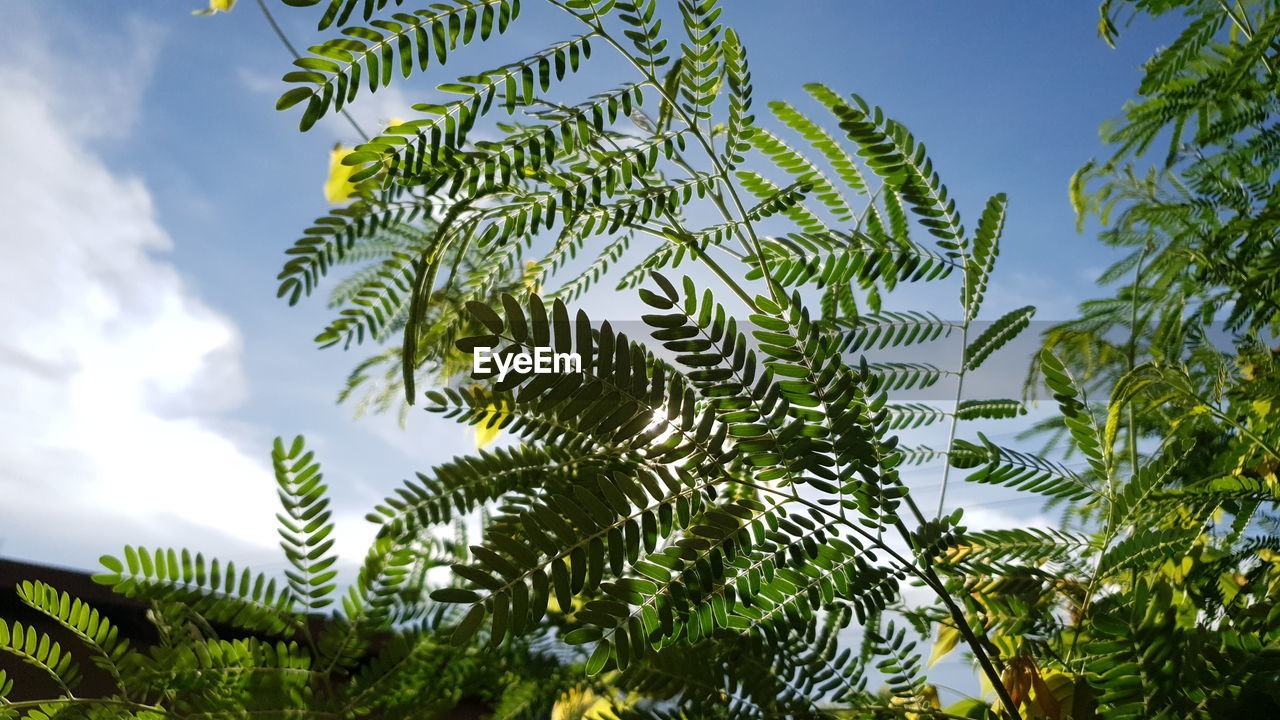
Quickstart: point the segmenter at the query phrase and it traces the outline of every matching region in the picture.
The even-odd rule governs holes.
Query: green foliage
[[[952,459],[952,466],[968,468],[985,461],[986,465],[966,478],[971,482],[997,484],[1056,497],[1072,499],[1082,499],[1091,495],[1095,492],[1089,483],[1061,465],[1035,455],[997,446],[979,433],[981,445],[966,443],[962,440],[960,447],[970,451]]]
[[[115,627],[79,601],[37,583],[22,586],[22,599],[73,633],[120,689],[109,699],[75,698],[76,669],[65,649],[25,625],[0,624],[0,649],[55,677],[63,697],[1,709],[45,718],[67,707],[161,715],[432,716],[471,694],[510,718],[544,716],[562,688],[592,689],[622,718],[809,717],[1211,718],[1275,705],[1280,634],[1280,522],[1275,515],[1280,371],[1260,331],[1275,324],[1271,234],[1275,133],[1268,123],[1279,18],[1269,3],[1129,2],[1154,15],[1185,5],[1192,26],[1147,66],[1139,100],[1107,135],[1128,159],[1171,131],[1170,167],[1144,175],[1117,162],[1089,165],[1071,181],[1071,202],[1110,221],[1103,240],[1133,250],[1102,278],[1134,281],[1048,332],[1029,386],[1046,386],[1057,404],[1045,453],[960,437],[964,423],[1021,417],[1023,400],[967,397],[964,380],[1029,327],[1035,308],[1009,310],[979,329],[1007,214],[1004,194],[988,199],[971,234],[921,141],[877,106],[819,85],[806,85],[817,111],[771,102],[772,128],[755,118],[747,51],[716,0],[546,0],[571,28],[561,40],[521,36],[543,50],[442,83],[414,112],[350,152],[356,198],[313,224],[289,250],[278,293],[292,304],[315,292],[339,264],[358,264],[330,293],[338,316],[316,338],[321,346],[378,346],[344,389],[384,411],[414,405],[478,429],[502,429],[512,444],[455,458],[406,482],[368,514],[378,536],[349,579],[340,571],[325,480],[300,439],[273,447],[285,572],[276,578],[184,550],[126,548],[96,580],[148,603],[161,643],[145,652],[117,640]],[[522,15],[516,0],[455,0],[401,13],[400,3],[330,0],[317,24],[341,31],[297,61],[279,107],[301,106],[302,129],[401,78],[439,69],[468,44],[486,47],[489,66]],[[1037,494],[1064,511],[1065,528],[969,531],[959,510],[944,514],[952,469],[972,482]],[[942,710],[928,681],[921,643],[937,629],[936,658],[962,644],[996,696]],[[647,307],[640,338],[572,306],[613,278]],[[955,283],[958,321],[881,305],[911,283]],[[573,103],[551,99],[602,52],[616,53],[632,75]],[[576,355],[580,365],[468,375],[470,354],[482,348],[506,359],[543,350]],[[926,515],[902,472],[942,460],[937,513]],[[955,384],[952,403],[891,402],[890,392]],[[904,446],[903,433],[941,424],[946,446]],[[1208,343],[1219,314],[1236,333],[1234,354]],[[1116,2],[1106,2],[1100,28],[1114,41]],[[871,360],[868,352],[903,349],[923,355]],[[934,349],[956,334],[956,358]],[[479,514],[475,542],[461,528]],[[683,262],[706,271],[675,278]],[[841,630],[857,622],[861,644]]]
[[[408,483],[371,513],[379,536],[345,593],[340,591],[325,482],[300,440],[273,449],[286,569],[283,582],[183,551],[128,549],[98,580],[175,615],[164,623],[226,624],[276,640],[200,646],[181,666],[284,665],[305,672],[296,684],[257,697],[249,706],[393,712],[412,692],[375,693],[380,682],[417,687],[442,658],[518,657],[553,627],[587,672],[650,697],[626,710],[638,716],[721,713],[726,690],[738,715],[822,714],[828,692],[850,708],[880,702],[863,688],[873,666],[896,675],[891,684],[903,701],[925,693],[904,627],[881,632],[879,617],[902,605],[901,584],[909,578],[943,594],[940,558],[964,536],[956,515],[927,521],[902,481],[896,427],[1016,414],[1016,402],[966,400],[949,408],[889,405],[887,392],[959,379],[1025,326],[1028,309],[967,346],[955,372],[923,362],[869,362],[855,353],[934,341],[958,328],[967,338],[998,249],[1004,200],[994,198],[971,240],[922,143],[860,98],[809,85],[839,130],[828,130],[794,106],[773,103],[772,113],[817,153],[813,159],[755,121],[747,53],[714,0],[680,2],[674,24],[659,3],[553,2],[582,33],[528,56],[438,86],[449,98],[415,105],[419,117],[395,124],[348,153],[357,199],[316,222],[291,248],[279,292],[292,303],[313,292],[338,264],[361,264],[330,296],[341,314],[316,339],[323,346],[404,341],[356,370],[348,394],[385,364],[400,363],[406,400],[417,400],[417,379],[448,380],[461,375],[465,354],[484,347],[506,356],[541,348],[578,354],[581,368],[474,378],[470,390],[429,390],[428,409],[468,424],[503,428],[521,445],[450,462]],[[519,2],[454,2],[382,17],[383,3],[365,3],[363,25],[350,24],[357,2],[330,3],[319,24],[343,29],[294,64],[280,108],[303,104],[302,128],[403,76],[442,66],[462,45],[492,43],[519,21]],[[641,235],[659,244],[619,280],[654,311],[643,317],[650,338],[631,338],[567,306],[614,269]],[[904,283],[942,280],[960,275],[965,321],[957,325],[923,313],[882,311],[879,298]],[[552,87],[590,62],[601,45],[621,54],[637,77],[573,105],[548,100]],[[450,560],[439,556],[436,530],[477,509],[490,513],[479,540]],[[689,259],[708,267],[748,310],[743,319],[690,276],[677,283],[658,273]],[[387,651],[369,664],[379,633],[390,633],[387,648],[425,664],[371,680]],[[853,619],[873,624],[856,659],[836,632]],[[200,693],[194,705],[230,703],[253,684]],[[427,591],[426,568],[449,564],[456,582]],[[939,240],[940,253],[911,240],[912,219]],[[547,284],[581,254],[586,268],[558,286]],[[973,644],[993,684],[1000,682],[986,644]],[[340,606],[318,633],[305,613]],[[700,205],[720,215],[715,225],[691,225]],[[658,682],[658,671],[678,664],[700,669]],[[776,180],[749,165],[755,159],[786,177]],[[760,668],[738,667],[745,651],[760,657]],[[738,278],[719,265],[723,257],[742,263]],[[768,223],[791,224],[788,234],[765,235]],[[821,315],[808,307],[814,289],[822,292]],[[952,604],[953,623],[968,628],[969,620]],[[481,127],[498,139],[472,141]]]
[[[1052,584],[1038,569],[1039,550],[1021,570],[991,564],[992,584],[1013,599],[982,598],[1000,622],[1019,632],[1014,641],[1043,643],[1040,663],[1088,682],[1098,717],[1213,717],[1274,714],[1276,678],[1269,666],[1277,638],[1275,600],[1264,595],[1276,580],[1269,548],[1276,532],[1274,478],[1279,464],[1271,399],[1275,353],[1263,341],[1276,327],[1273,255],[1269,250],[1274,176],[1278,161],[1266,114],[1275,103],[1274,42],[1278,19],[1273,3],[1142,2],[1104,2],[1102,30],[1114,41],[1121,9],[1156,16],[1180,10],[1188,19],[1182,32],[1146,64],[1137,101],[1103,131],[1118,151],[1108,163],[1088,162],[1071,181],[1071,200],[1083,220],[1094,213],[1105,224],[1101,239],[1126,251],[1098,282],[1116,287],[1112,296],[1083,303],[1078,319],[1050,328],[1029,388],[1043,380],[1060,408],[1059,417],[1034,429],[1048,435],[1048,448],[1083,457],[1086,467],[1079,475],[1026,473],[1028,487],[1059,496],[1069,522],[1087,535],[1087,547],[1075,551],[1087,564],[1060,555],[1071,571]],[[1170,142],[1157,167],[1143,172],[1136,161],[1166,137]],[[1069,609],[1071,623],[1052,620],[1059,608]],[[1005,478],[998,470],[983,477]]]
[[[1163,14],[1175,9],[1184,10],[1190,19],[1183,33],[1149,60],[1139,89],[1140,99],[1126,107],[1124,115],[1108,125],[1104,136],[1118,148],[1113,160],[1085,165],[1072,185],[1078,211],[1115,219],[1101,237],[1109,244],[1140,248],[1141,268],[1131,287],[1141,295],[1148,323],[1166,320],[1174,305],[1160,300],[1169,293],[1182,293],[1200,312],[1180,312],[1210,323],[1217,316],[1231,328],[1249,331],[1277,328],[1276,256],[1271,243],[1275,205],[1276,129],[1269,116],[1275,102],[1276,62],[1274,47],[1280,28],[1280,15],[1272,3],[1253,1],[1234,3],[1129,3],[1136,13]],[[1167,136],[1169,144],[1162,166],[1145,174],[1134,166],[1134,160]]]
[[[471,332],[455,335],[464,354],[484,347],[507,357],[541,348],[578,354],[582,368],[557,374],[509,373],[466,390],[429,390],[427,408],[463,423],[503,428],[520,446],[456,460],[407,484],[371,514],[385,542],[407,542],[454,518],[487,506],[497,508],[467,561],[452,565],[463,586],[436,589],[435,600],[460,607],[445,628],[453,643],[504,647],[567,612],[566,643],[586,646],[585,670],[655,683],[656,669],[676,657],[705,658],[722,652],[732,637],[767,643],[779,664],[797,662],[788,638],[807,637],[825,615],[873,619],[900,600],[898,584],[911,575],[936,585],[935,557],[962,533],[953,518],[926,523],[894,469],[908,458],[888,431],[932,422],[1009,417],[1022,411],[1015,401],[967,399],[951,408],[887,403],[887,393],[961,377],[1028,325],[1029,308],[1013,314],[970,344],[954,373],[931,363],[856,360],[859,352],[933,342],[975,321],[1003,225],[1003,197],[993,198],[972,241],[921,143],[878,109],[815,84],[808,89],[841,128],[833,133],[792,105],[771,103],[772,113],[818,154],[810,159],[787,139],[754,123],[747,54],[714,2],[680,2],[677,38],[665,35],[658,2],[559,4],[587,33],[536,55],[441,87],[464,99],[416,106],[426,117],[389,128],[347,157],[364,189],[359,203],[398,202],[410,188],[423,193],[423,208],[446,208],[389,285],[387,270],[366,270],[357,284],[383,315],[404,318],[404,386],[410,403],[421,364],[448,367],[445,345],[423,342],[430,311],[464,317]],[[628,337],[566,305],[608,275],[643,235],[661,241],[618,285],[639,290],[651,340]],[[600,41],[621,53],[640,77],[577,105],[554,103],[542,97]],[[965,321],[954,325],[926,313],[880,311],[879,296],[905,282],[942,280],[961,270]],[[690,258],[710,267],[749,310],[745,321],[689,276],[677,283],[658,273]],[[535,281],[519,287],[511,274],[471,296],[450,292],[464,276],[459,265],[488,266],[501,255],[500,268],[534,268]],[[745,693],[742,708],[817,707],[812,684]],[[714,687],[746,680],[709,677],[703,672],[663,681],[661,694],[689,711],[708,708],[706,692],[685,684],[697,677]],[[858,669],[827,630],[831,653],[805,660],[829,666],[813,677],[861,688]],[[471,143],[467,137],[499,108],[528,122],[495,124],[501,138]],[[542,287],[573,255],[595,246],[583,269],[559,286]],[[742,261],[746,281],[764,281],[762,292],[749,292],[716,262],[722,256]],[[907,210],[940,241],[941,253],[912,242]],[[697,203],[708,203],[724,222],[700,228],[687,224]],[[865,656],[906,653],[902,631],[894,631]],[[787,178],[777,181],[748,166],[752,150]],[[885,543],[888,530],[919,550],[913,560]],[[807,309],[807,285],[823,290],[821,317]],[[765,236],[763,224],[793,223],[795,233]],[[844,693],[847,702],[875,702],[858,688]],[[900,514],[907,509],[924,525],[913,532]],[[864,315],[855,308],[860,293],[874,310]],[[910,667],[900,656],[883,667]]]
[[[15,621],[10,624],[0,623],[0,649],[28,664],[36,667],[48,674],[64,691],[68,692],[78,682],[78,669],[73,663],[71,654],[63,650],[59,643],[55,642],[46,634],[39,632],[33,627]]]
[[[330,552],[335,541],[330,537],[334,527],[328,507],[329,502],[319,465],[310,452],[303,454],[303,438],[298,435],[287,452],[281,442],[277,440],[272,456],[283,512],[277,516],[280,526],[281,546],[293,568],[286,573],[292,595],[297,598],[310,610],[318,610],[334,602],[331,596],[336,586],[333,581],[338,572],[333,568],[338,556]]]
[[[26,604],[42,612],[77,637],[93,654],[93,663],[109,673],[118,686],[123,687],[130,662],[129,642],[118,637],[118,629],[106,618],[99,615],[98,611],[79,600],[40,582],[24,582],[16,588],[19,599]],[[67,668],[55,669],[55,675],[61,683],[68,679]]]
[[[1030,320],[1035,311],[1035,307],[1027,306],[1010,312],[997,319],[966,347],[964,354],[964,367],[969,370],[978,369],[990,355],[1013,339],[1029,326]],[[985,284],[985,276],[975,274],[975,279],[980,279],[981,284]]]
[[[364,73],[370,93],[389,85],[396,72],[407,78],[416,70],[426,70],[434,54],[436,64],[444,65],[450,52],[478,37],[483,41],[495,32],[504,33],[519,13],[519,0],[460,0],[452,5],[440,5],[411,14],[396,13],[393,20],[377,20],[372,27],[347,25],[342,31],[343,37],[309,48],[311,55],[294,61],[299,70],[286,74],[285,81],[299,84],[280,98],[276,108],[283,110],[303,102],[307,103],[300,125],[304,131],[330,111],[336,111],[357,98]],[[337,19],[339,25],[345,24],[355,0],[349,0]],[[532,83],[533,68],[522,65],[518,74],[527,76],[526,83]],[[339,3],[335,2],[320,24],[323,29]],[[545,72],[539,62],[538,72]]]
[[[55,681],[63,696],[46,700],[0,703],[0,717],[65,717],[82,711],[91,717],[256,716],[382,717],[446,711],[467,695],[499,702],[507,691],[527,704],[506,717],[533,718],[555,700],[531,691],[522,683],[559,676],[560,663],[529,645],[512,645],[506,653],[480,656],[474,647],[453,648],[439,641],[437,628],[443,609],[427,599],[426,572],[458,558],[453,544],[423,536],[398,544],[376,541],[343,598],[342,610],[327,617],[313,612],[331,602],[337,563],[330,550],[328,499],[317,464],[298,437],[288,448],[277,438],[273,456],[280,488],[280,528],[288,589],[278,589],[275,580],[185,551],[125,548],[123,560],[104,555],[105,572],[95,578],[124,594],[146,600],[160,643],[145,649],[122,638],[116,625],[84,602],[39,582],[24,582],[17,588],[20,600],[72,634],[86,648],[94,664],[112,679],[116,688],[109,696],[88,698],[73,695],[81,675],[69,651],[32,627],[17,622],[0,624],[0,650],[41,669]],[[11,680],[0,674],[0,697],[10,692]]]

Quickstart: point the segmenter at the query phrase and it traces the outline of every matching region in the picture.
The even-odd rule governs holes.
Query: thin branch
[[[301,59],[301,55],[287,37],[268,8],[264,0],[257,0],[258,6],[274,33],[282,44],[295,59]],[[347,109],[343,108],[339,111],[361,138],[366,142],[370,139],[368,134],[364,131]]]

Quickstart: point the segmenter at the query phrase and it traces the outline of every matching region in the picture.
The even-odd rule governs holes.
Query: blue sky
[[[126,4],[53,0],[0,5],[0,153],[7,169],[0,181],[1,305],[0,388],[8,399],[0,415],[0,555],[86,568],[125,542],[193,545],[270,569],[280,564],[273,545],[269,449],[272,436],[306,433],[319,452],[336,495],[346,554],[357,557],[371,529],[359,518],[403,478],[472,446],[465,429],[414,411],[404,432],[389,418],[354,419],[333,397],[358,354],[315,350],[311,340],[327,317],[320,301],[293,308],[273,299],[282,252],[310,220],[327,210],[321,191],[331,144],[356,140],[350,128],[334,118],[301,135],[294,114],[273,110],[289,62],[252,1],[245,0],[229,15],[195,18],[196,0],[139,0]],[[1097,38],[1094,2],[878,2],[823,0],[789,3],[740,0],[726,3],[725,19],[738,29],[750,54],[759,113],[768,98],[803,100],[802,83],[819,81],[882,105],[923,140],[971,225],[988,195],[1007,191],[1011,204],[1000,267],[986,307],[998,310],[1036,303],[1042,319],[1066,318],[1111,256],[1087,234],[1077,235],[1066,195],[1067,178],[1082,162],[1102,152],[1096,128],[1116,113],[1137,85],[1139,64],[1174,32],[1168,23],[1132,26],[1114,51]],[[352,109],[367,129],[393,117],[410,117],[407,105],[427,99],[427,87],[474,69],[487,49],[440,74],[364,98]],[[526,23],[503,44],[501,62],[578,31],[526,0]],[[272,1],[279,18],[298,46],[314,42],[314,11],[294,11]],[[988,500],[987,522],[1035,517],[1035,505],[1004,506]],[[601,90],[618,82],[607,62],[578,78],[576,87]],[[624,299],[596,292],[592,299],[630,318]],[[898,308],[941,303],[939,295],[900,298]],[[957,493],[981,508],[982,495]]]

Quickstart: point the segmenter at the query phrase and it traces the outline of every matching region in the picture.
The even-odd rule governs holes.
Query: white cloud
[[[240,66],[237,71],[237,76],[241,84],[252,93],[257,94],[279,96],[289,87],[277,77],[246,66]]]
[[[37,5],[12,3],[0,8],[0,34],[5,51],[5,87],[42,95],[42,101],[51,104],[59,114],[59,127],[81,139],[118,138],[128,135],[140,112],[142,96],[148,84],[163,37],[162,28],[138,15],[123,22],[129,31],[122,34],[104,33],[97,28],[71,22],[60,22],[55,32],[43,26]],[[57,93],[42,92],[51,80],[56,80]]]
[[[971,532],[977,532],[990,530],[1035,528],[1044,529],[1055,527],[1055,523],[1041,512],[1034,510],[1036,498],[1029,502],[1023,502],[1028,498],[1017,498],[1009,503],[1025,510],[1018,512],[974,505],[966,506],[964,502],[959,502],[958,505],[965,508],[961,523]]]
[[[0,68],[0,153],[7,169],[0,177],[0,386],[5,402],[0,417],[0,497],[4,498],[0,551],[40,560],[82,563],[99,552],[117,552],[121,543],[163,537],[180,544],[194,536],[219,538],[222,544],[264,548],[273,543],[273,483],[266,457],[242,450],[223,416],[245,396],[238,328],[195,296],[174,267],[156,255],[172,247],[171,239],[157,223],[149,191],[139,179],[114,174],[92,151],[89,140],[124,132],[135,113],[160,40],[153,29],[135,25],[130,37],[109,41],[140,49],[127,54],[116,47],[68,44],[102,81],[91,88],[53,62],[37,23],[20,16],[1,36],[24,37]]]

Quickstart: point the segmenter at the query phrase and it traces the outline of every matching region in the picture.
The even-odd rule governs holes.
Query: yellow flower
[[[220,12],[230,12],[236,3],[236,0],[209,0],[209,8],[200,10],[193,11],[192,15],[211,15]]]
[[[533,294],[538,294],[542,291],[539,280],[541,277],[541,269],[538,263],[534,261],[530,261],[526,263],[524,275],[524,284],[527,290]]]
[[[612,704],[607,698],[598,696],[589,689],[585,688],[573,688],[561,696],[552,710],[552,720],[613,720],[617,717],[612,711]]]
[[[350,151],[340,143],[335,145],[331,151],[328,176],[324,187],[325,199],[332,204],[340,204],[348,200],[355,192],[355,185],[349,180],[357,168],[353,166],[343,165],[342,161]]]
[[[486,407],[482,419],[475,427],[475,442],[477,449],[482,449],[493,443],[499,436],[501,432],[501,426],[508,413],[505,401],[497,403],[491,403]]]
[[[956,626],[946,623],[938,623],[937,638],[933,647],[926,667],[930,667],[956,647],[960,638],[960,633]]]

